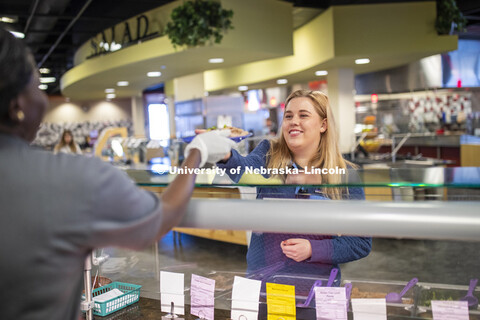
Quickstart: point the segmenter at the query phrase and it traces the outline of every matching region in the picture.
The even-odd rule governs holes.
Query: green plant
[[[215,1],[193,0],[195,1],[188,1],[173,10],[171,16],[171,21],[167,23],[165,31],[174,47],[183,45],[192,46],[204,45],[207,41],[220,43],[223,38],[223,33],[228,30],[233,28],[231,20],[233,16],[233,10],[226,10],[222,8],[220,3]]]
[[[466,30],[466,26],[467,20],[463,15],[457,6],[455,0],[437,0],[437,17],[435,25],[438,34],[450,34],[455,28],[459,31],[462,32]]]

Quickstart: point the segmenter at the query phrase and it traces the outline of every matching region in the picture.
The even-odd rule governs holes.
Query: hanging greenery
[[[233,16],[233,10],[224,10],[219,2],[208,0],[195,0],[193,1],[188,1],[173,10],[171,16],[171,21],[167,23],[165,31],[174,47],[183,45],[192,46],[204,45],[208,42],[213,43],[220,43],[223,38],[223,33],[228,30],[233,28],[231,20]]]
[[[438,34],[451,34],[455,29],[461,32],[466,31],[466,26],[467,20],[458,8],[455,0],[437,0],[437,17],[435,26]]]

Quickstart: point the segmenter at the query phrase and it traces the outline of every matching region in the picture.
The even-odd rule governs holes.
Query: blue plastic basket
[[[124,293],[122,295],[103,302],[95,302],[93,312],[94,315],[105,316],[117,311],[138,301],[140,296],[141,285],[137,285],[133,284],[118,282],[114,282],[96,289],[92,293],[93,297],[100,295],[109,291],[113,289],[117,289]]]

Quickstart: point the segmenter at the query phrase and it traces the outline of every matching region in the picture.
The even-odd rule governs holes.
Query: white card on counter
[[[235,276],[232,291],[232,297],[231,318],[234,320],[258,320],[259,299],[261,286],[261,281]]]
[[[161,304],[161,311],[169,313],[171,312],[171,303],[174,302],[174,313],[183,315],[185,314],[184,309],[185,300],[184,293],[184,273],[176,273],[161,271],[160,274],[160,282]]]
[[[240,310],[231,310],[231,319],[234,320],[257,320],[258,318],[258,312],[254,311]]]
[[[261,285],[261,281],[235,276],[234,281],[232,292],[232,310],[237,309],[247,310],[254,311],[258,311],[259,305],[258,306]]]
[[[215,280],[193,274],[192,273],[191,280],[191,308],[190,313],[197,316],[202,319],[214,320],[214,302],[215,284]]]
[[[118,289],[117,290],[116,288],[109,291],[94,297],[93,298],[94,301],[97,302],[104,302],[118,297],[123,295],[124,293]]]
[[[182,273],[175,273],[171,272],[161,271],[160,274],[160,292],[162,293],[177,294],[183,295],[184,293],[184,274]]]
[[[441,301],[431,300],[433,319],[436,320],[469,320],[468,301]]]
[[[348,320],[346,305],[347,302],[345,288],[343,287],[315,287],[316,315],[316,320]]]
[[[354,320],[387,320],[386,303],[385,297],[380,299],[351,299],[352,305],[352,309],[354,316]]]

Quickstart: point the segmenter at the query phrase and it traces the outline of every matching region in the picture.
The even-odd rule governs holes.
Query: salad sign
[[[151,31],[149,19],[146,15],[143,14],[136,17],[136,20],[129,20],[111,27],[111,28],[101,32],[95,37],[90,40],[90,44],[91,54],[85,58],[90,59],[96,56],[116,51],[122,48],[138,42],[142,40],[151,38],[158,35],[159,31]],[[118,43],[114,40],[120,40]]]

